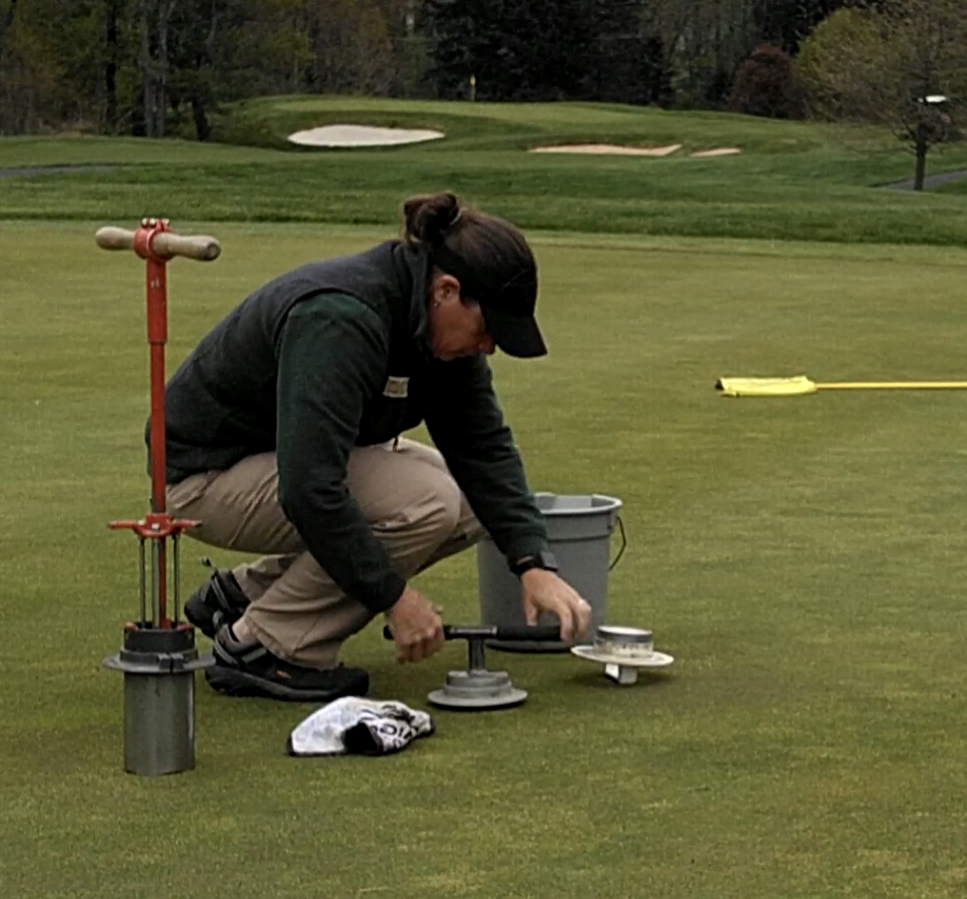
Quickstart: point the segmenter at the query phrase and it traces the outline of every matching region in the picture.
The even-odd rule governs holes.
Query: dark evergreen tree
[[[791,54],[795,54],[803,40],[811,33],[818,23],[840,8],[849,5],[850,0],[767,0],[758,4],[756,20],[759,41],[775,45]]]
[[[423,22],[431,41],[432,70],[430,75],[442,97],[466,96],[471,75],[476,78],[476,97],[491,100],[527,100],[582,99],[640,103],[657,102],[669,93],[660,38],[645,29],[641,16],[642,0],[499,0],[485,4],[463,0],[425,0]]]

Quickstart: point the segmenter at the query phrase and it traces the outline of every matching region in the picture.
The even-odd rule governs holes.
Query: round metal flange
[[[428,693],[428,700],[432,705],[448,709],[478,711],[512,707],[519,705],[525,701],[528,695],[526,691],[514,687],[506,671],[469,670],[471,671],[449,671],[444,687]]]
[[[584,645],[571,648],[571,652],[580,658],[606,665],[617,665],[630,668],[663,668],[673,663],[674,658],[668,654],[654,651],[642,656],[627,655],[604,652],[592,645]]]
[[[663,668],[673,663],[674,657],[655,650],[653,634],[651,630],[619,626],[599,626],[592,644],[572,647],[571,652],[578,657],[601,664],[606,676],[617,683],[627,685],[637,683],[639,670]]]
[[[190,674],[197,670],[210,667],[214,664],[214,658],[209,654],[200,657],[195,642],[195,629],[189,625],[180,625],[170,628],[158,628],[141,625],[129,624],[124,631],[122,648],[117,654],[103,660],[104,667],[121,671],[126,674],[151,675],[173,675]]]

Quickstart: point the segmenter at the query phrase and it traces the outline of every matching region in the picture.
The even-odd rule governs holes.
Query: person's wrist
[[[406,596],[410,588],[405,585],[404,586],[400,593],[390,606],[384,611],[385,618],[389,618],[394,611],[396,610],[400,603]]]
[[[520,579],[529,571],[537,570],[555,573],[560,569],[556,558],[550,551],[544,550],[528,554],[510,561],[509,565],[510,571]]]
[[[519,576],[519,580],[522,586],[526,588],[545,583],[550,579],[558,579],[557,573],[547,569],[537,568],[533,568],[524,572]]]

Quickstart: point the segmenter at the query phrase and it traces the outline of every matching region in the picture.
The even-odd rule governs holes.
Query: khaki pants
[[[277,461],[274,452],[247,457],[228,470],[197,474],[167,489],[168,511],[175,516],[200,520],[202,525],[185,533],[204,543],[231,550],[262,554],[258,561],[237,567],[233,573],[251,603],[244,614],[245,624],[270,651],[282,658],[307,667],[328,668],[336,664],[340,645],[374,618],[369,610],[343,593],[310,554],[279,505]],[[483,531],[437,450],[403,437],[393,444],[354,448],[349,457],[347,483],[351,493],[402,576],[408,578],[440,560],[475,545]]]

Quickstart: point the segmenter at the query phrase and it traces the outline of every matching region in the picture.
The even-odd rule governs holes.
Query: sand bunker
[[[289,141],[302,146],[323,147],[366,147],[400,145],[439,139],[444,137],[443,133],[431,130],[387,128],[339,124],[320,127],[296,132],[288,136]]]
[[[681,149],[682,144],[677,144],[659,147],[634,147],[609,144],[578,144],[537,147],[530,152],[548,153],[597,154],[632,155],[639,156],[662,157],[671,155]],[[737,148],[718,148],[688,154],[693,157],[713,157],[737,154],[743,152]]]
[[[580,145],[566,145],[539,147],[534,148],[531,152],[546,153],[572,153],[656,156],[665,156],[675,152],[680,148],[680,144],[662,147],[631,147],[608,144],[582,144]]]

